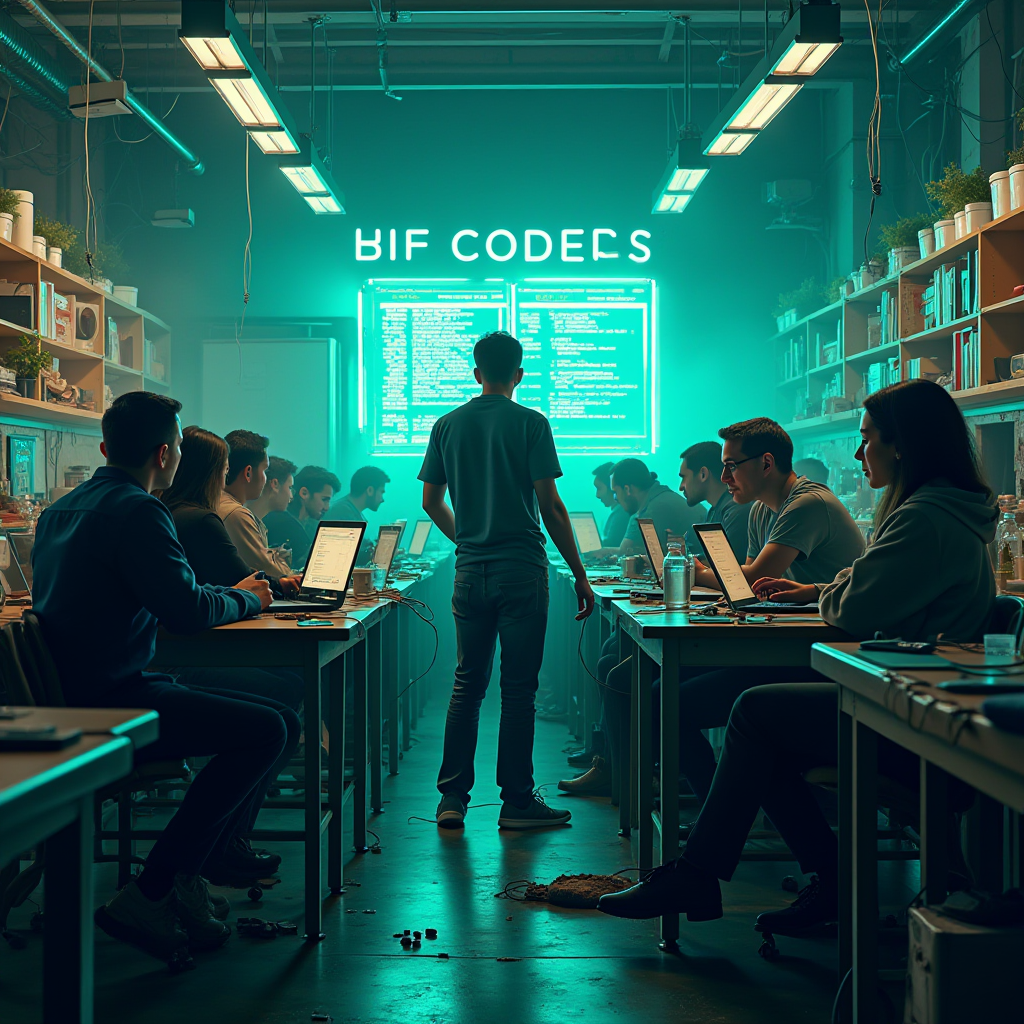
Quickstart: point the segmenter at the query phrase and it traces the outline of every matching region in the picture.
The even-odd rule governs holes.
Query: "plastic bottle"
[[[996,532],[996,560],[995,573],[997,588],[1001,593],[1006,590],[1006,581],[1015,577],[1016,559],[1022,556],[1022,535],[1013,511],[1005,511]]]
[[[667,610],[680,610],[689,606],[692,561],[685,553],[684,547],[681,543],[673,541],[669,545],[663,564],[663,572],[665,603]]]

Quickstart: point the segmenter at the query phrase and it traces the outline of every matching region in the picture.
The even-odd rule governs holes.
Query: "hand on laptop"
[[[245,590],[255,594],[260,599],[261,605],[261,610],[267,609],[271,603],[272,599],[272,594],[269,583],[266,578],[256,578],[262,574],[255,573],[237,583],[233,589]]]
[[[299,593],[302,576],[301,574],[281,577],[279,582],[283,593],[287,595],[295,594]]]
[[[758,580],[752,585],[752,589],[758,598],[763,601],[771,601],[779,603],[806,604],[817,602],[819,595],[817,588],[809,584],[800,584],[790,580],[765,577]]]

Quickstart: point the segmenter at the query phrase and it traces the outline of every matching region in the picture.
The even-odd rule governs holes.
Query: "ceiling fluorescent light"
[[[299,148],[288,132],[284,131],[250,131],[250,137],[260,150],[266,154],[291,154],[299,152]]]
[[[766,80],[759,84],[725,126],[728,131],[759,131],[764,129],[771,121],[803,87],[803,82],[791,82],[782,84],[774,81]]]
[[[731,133],[722,131],[704,151],[707,156],[740,155],[756,137],[756,133]]]
[[[840,31],[840,5],[826,0],[811,0],[800,5],[777,38],[773,47],[769,73],[778,76],[810,77],[816,73],[840,46],[843,41]]]
[[[652,213],[677,213],[683,211],[694,193],[708,174],[709,162],[706,157],[702,155],[700,139],[692,137],[679,138],[673,158],[669,162],[654,193]]]
[[[336,186],[330,173],[324,166],[319,156],[307,138],[302,138],[297,154],[283,156],[279,164],[281,171],[289,182],[317,214],[344,214],[344,196]]]
[[[252,79],[228,78],[213,78],[211,83],[227,104],[242,126],[248,128],[281,128],[281,123],[277,112]]]
[[[180,37],[183,43],[204,70],[211,71],[222,69],[241,70],[245,68],[245,62],[230,36],[224,38]]]

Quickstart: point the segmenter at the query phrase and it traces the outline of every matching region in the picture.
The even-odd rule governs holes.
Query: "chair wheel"
[[[42,933],[44,925],[44,917],[42,912],[34,912],[30,919],[30,928],[35,933]]]
[[[10,947],[15,950],[23,950],[27,948],[27,940],[22,936],[5,930],[2,935]]]
[[[260,886],[254,885],[249,889],[247,894],[249,899],[253,901],[261,901],[263,894],[263,890]]]
[[[757,954],[767,961],[772,962],[778,959],[781,954],[777,947],[773,936],[767,935],[763,940]]]
[[[785,876],[781,883],[781,888],[787,892],[796,893],[800,890],[796,878],[793,876]]]

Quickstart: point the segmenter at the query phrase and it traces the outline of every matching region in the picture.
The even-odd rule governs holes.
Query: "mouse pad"
[[[895,669],[946,669],[952,667],[947,659],[934,654],[920,655],[886,651],[858,651],[858,656],[871,663],[881,667]]]

